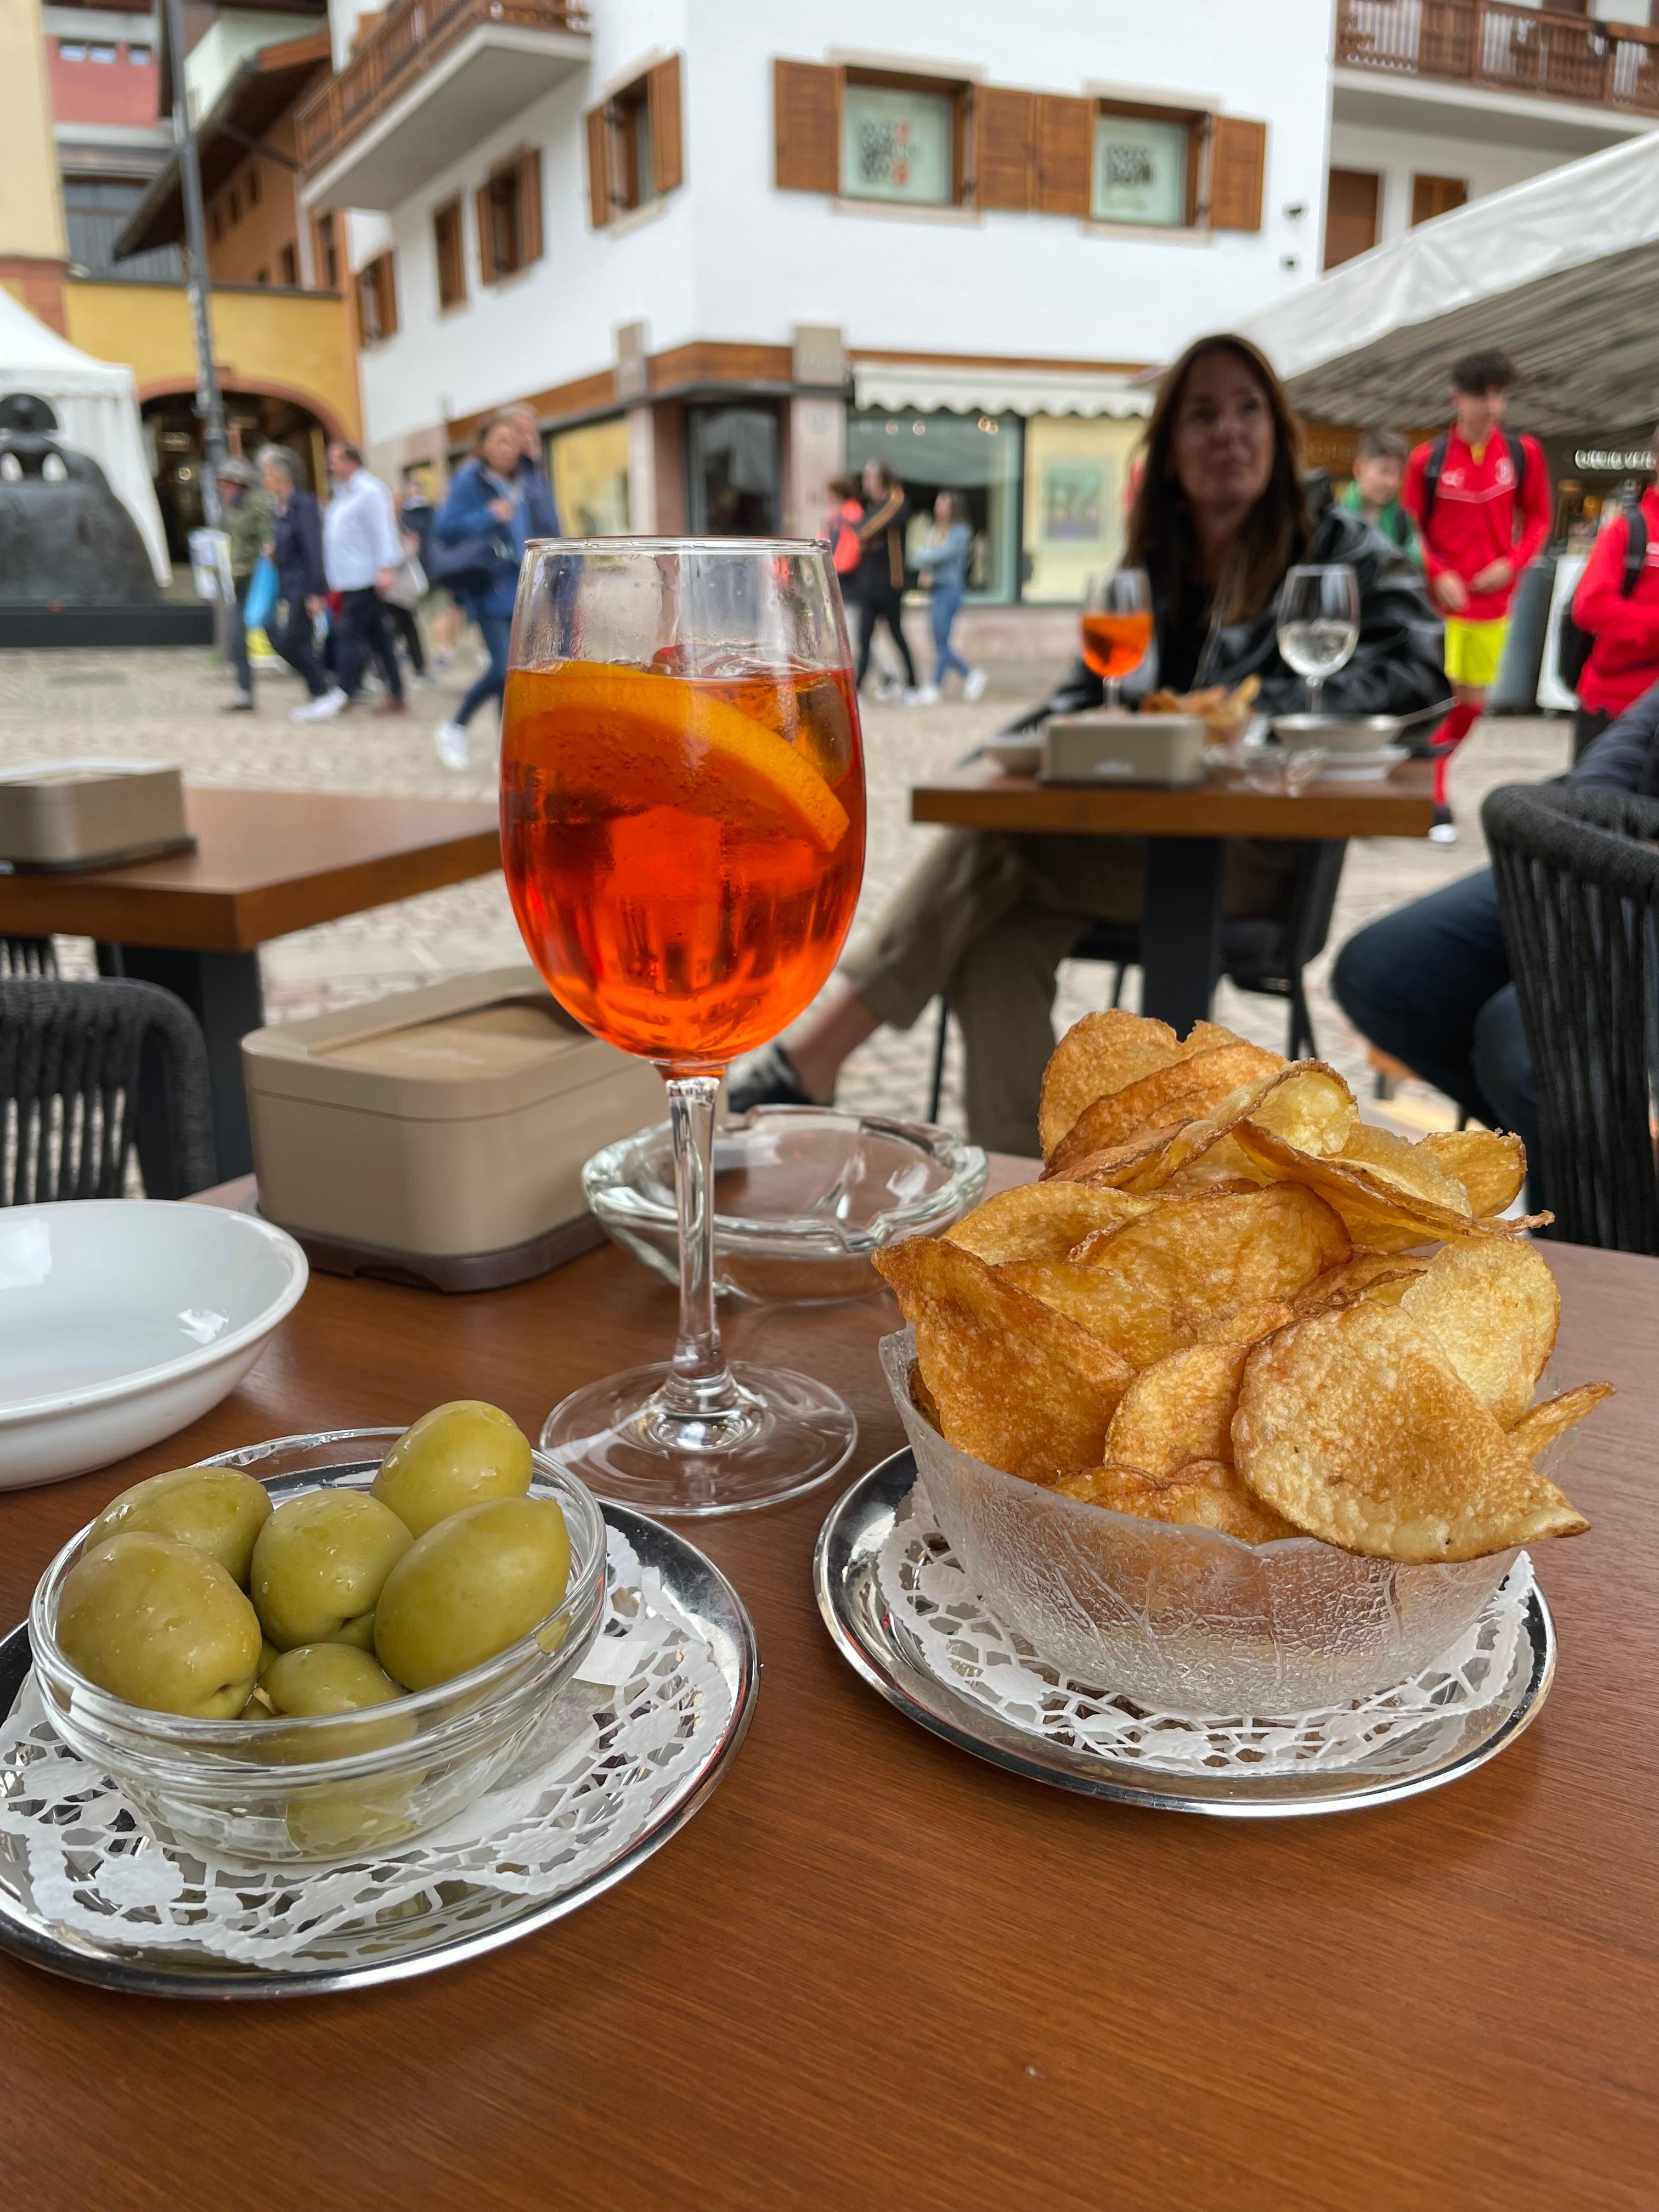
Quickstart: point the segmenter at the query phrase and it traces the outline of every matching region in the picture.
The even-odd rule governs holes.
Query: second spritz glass
[[[521,573],[503,718],[501,812],[504,868],[518,923],[532,959],[562,1006],[606,1042],[652,1060],[666,1078],[675,1148],[681,1251],[680,1327],[672,1360],[591,1383],[554,1408],[540,1439],[594,1490],[654,1514],[709,1516],[767,1504],[828,1480],[851,1454],[857,1424],[843,1401],[813,1376],[726,1362],[714,1310],[712,1134],[721,1070],[787,1028],[828,981],[854,914],[866,850],[860,729],[839,593],[821,548],[785,541],[611,539],[532,543]]]

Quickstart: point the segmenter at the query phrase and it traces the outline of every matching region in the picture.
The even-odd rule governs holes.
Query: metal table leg
[[[1152,837],[1147,839],[1143,908],[1139,935],[1143,981],[1143,1012],[1168,1023],[1181,1036],[1210,1014],[1212,997],[1221,964],[1223,839]]]
[[[225,1181],[252,1170],[252,1158],[240,1048],[241,1037],[264,1023],[258,952],[224,953],[101,943],[96,949],[100,972],[155,984],[183,1000],[201,1023],[206,1042],[215,1143],[219,1176]]]

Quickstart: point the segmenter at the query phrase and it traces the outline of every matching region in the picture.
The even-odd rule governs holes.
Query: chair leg
[[[933,1060],[930,1091],[926,1118],[929,1122],[937,1123],[940,1109],[950,1017],[948,1001],[941,995],[939,1001],[939,1014]]]
[[[1288,1057],[1293,1060],[1302,1057],[1304,1044],[1307,1057],[1317,1057],[1317,1048],[1311,1025],[1301,973],[1297,971],[1290,977],[1289,1000],[1290,1010]]]
[[[1119,963],[1115,965],[1112,990],[1109,1008],[1115,1011],[1120,1008],[1127,968],[1127,963]]]

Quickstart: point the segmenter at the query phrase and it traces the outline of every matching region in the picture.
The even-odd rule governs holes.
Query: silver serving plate
[[[226,2000],[307,1996],[410,1978],[483,1955],[552,1923],[624,1879],[681,1828],[716,1787],[747,1731],[758,1691],[758,1656],[752,1624],[739,1595],[712,1562],[676,1532],[627,1508],[601,1500],[604,1517],[626,1538],[642,1565],[657,1571],[671,1599],[707,1639],[730,1697],[730,1716],[724,1732],[678,1792],[613,1860],[561,1895],[544,1900],[503,1900],[503,1911],[482,1929],[465,1920],[467,1897],[393,1929],[377,1929],[362,1957],[348,1964],[276,1971],[190,1954],[98,1946],[63,1930],[40,1915],[19,1879],[21,1842],[0,1834],[0,1950],[69,1978],[132,1994]],[[31,1662],[27,1628],[21,1625],[0,1643],[0,1715],[10,1710]]]
[[[1387,1777],[1368,1773],[1363,1760],[1336,1771],[1255,1780],[1157,1773],[1139,1764],[1111,1765],[1097,1754],[1070,1752],[1036,1735],[1014,1729],[921,1666],[896,1630],[876,1579],[876,1559],[916,1480],[915,1461],[908,1448],[875,1467],[844,1493],[823,1525],[814,1555],[814,1581],[819,1607],[832,1638],[854,1670],[902,1713],[957,1747],[1028,1778],[1098,1798],[1161,1809],[1236,1818],[1285,1818],[1370,1808],[1420,1794],[1470,1773],[1514,1741],[1534,1717],[1552,1686],[1556,1640],[1548,1607],[1534,1587],[1511,1674],[1490,1705],[1468,1715],[1462,1737],[1449,1747],[1434,1734],[1419,1770],[1400,1772],[1398,1748]]]

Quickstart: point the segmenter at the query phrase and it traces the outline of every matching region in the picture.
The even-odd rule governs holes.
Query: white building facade
[[[1084,574],[1116,556],[1127,467],[1146,399],[1134,379],[1201,331],[1240,322],[1317,275],[1334,246],[1362,251],[1401,226],[1659,121],[1659,81],[1641,75],[1647,47],[1589,23],[1571,53],[1557,15],[1479,0],[961,0],[952,10],[872,0],[402,0],[359,38],[353,0],[335,0],[336,78],[299,118],[304,198],[315,214],[343,210],[363,335],[360,378],[371,458],[387,474],[450,461],[493,409],[528,400],[541,419],[567,530],[812,531],[831,475],[878,453],[924,501],[946,485],[965,495],[976,527],[973,595],[983,602],[1075,602]],[[1375,179],[1373,234],[1359,238],[1352,176]]]

